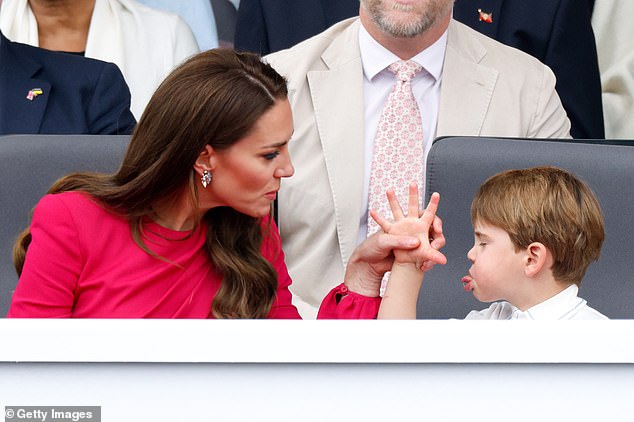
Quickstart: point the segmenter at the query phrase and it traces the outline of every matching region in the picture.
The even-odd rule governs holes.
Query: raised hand
[[[409,250],[399,249],[394,249],[395,262],[400,264],[413,263],[416,267],[426,271],[436,264],[446,264],[446,258],[439,250],[445,243],[445,239],[442,233],[442,222],[436,215],[440,197],[438,193],[432,194],[429,203],[424,211],[420,213],[418,186],[413,182],[409,187],[408,208],[407,215],[405,215],[395,195],[394,191],[390,190],[386,193],[394,221],[392,222],[379,215],[374,211],[370,211],[372,217],[385,233],[396,235],[405,235],[418,237],[420,244],[418,248]]]

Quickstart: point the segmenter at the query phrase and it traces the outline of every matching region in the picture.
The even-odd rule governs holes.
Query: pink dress
[[[8,317],[145,318],[210,318],[211,303],[222,281],[203,251],[207,226],[201,226],[190,232],[178,232],[163,227],[149,220],[144,226],[144,240],[148,248],[165,259],[155,258],[143,250],[134,242],[127,220],[106,210],[86,194],[79,192],[67,192],[59,194],[46,195],[35,208],[31,226],[32,241],[28,249],[23,271],[13,296]],[[300,317],[292,303],[289,288],[291,281],[287,271],[277,229],[271,221],[270,235],[266,236],[261,249],[262,255],[271,263],[278,274],[277,297],[267,318],[295,319]],[[348,292],[344,285],[339,285],[328,294],[322,304],[318,318],[376,318],[381,298],[370,298]]]

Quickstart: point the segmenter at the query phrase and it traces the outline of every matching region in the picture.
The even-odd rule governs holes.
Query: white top
[[[470,320],[573,320],[571,319],[582,320],[609,319],[606,316],[587,305],[586,300],[578,297],[578,286],[573,284],[558,294],[524,311],[520,310],[508,302],[495,302],[488,308],[481,311],[472,311],[464,318]]]
[[[138,120],[153,93],[163,79],[179,64],[199,50],[191,30],[181,18],[174,14],[153,9],[132,0],[96,0],[90,25],[86,47],[85,56],[115,63],[120,69],[131,91],[131,110]],[[3,0],[0,12],[0,27],[4,35],[12,41],[39,46],[37,23],[27,0]]]
[[[385,104],[396,81],[395,75],[386,68],[390,65],[401,59],[377,42],[361,24],[359,31],[360,52],[364,75],[364,107],[365,129],[364,134],[365,152],[364,192],[359,231],[358,243],[362,242],[367,235],[368,201],[369,184],[374,138],[379,121]],[[447,30],[443,35],[431,46],[414,56],[411,60],[422,66],[423,70],[412,79],[412,90],[421,114],[425,147],[423,161],[423,174],[425,174],[425,164],[427,155],[436,134],[440,97],[440,92],[444,59],[447,42]]]

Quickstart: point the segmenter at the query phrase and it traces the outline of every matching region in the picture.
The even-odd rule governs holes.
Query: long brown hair
[[[59,179],[47,192],[83,191],[97,199],[109,210],[126,216],[129,220],[133,237],[137,244],[147,252],[153,254],[142,241],[142,219],[151,214],[151,205],[163,201],[169,201],[185,186],[189,186],[193,203],[197,201],[193,164],[207,144],[218,150],[227,149],[250,132],[257,120],[279,100],[287,97],[286,81],[271,67],[254,54],[236,52],[226,49],[214,49],[195,55],[173,71],[158,88],[148,104],[133,134],[128,148],[119,170],[113,175],[90,173],[74,173]],[[218,207],[208,211],[202,221],[208,225],[206,248],[210,261],[223,278],[221,286],[213,301],[211,312],[216,318],[261,318],[267,315],[275,299],[277,287],[277,275],[270,263],[261,256],[260,249],[264,233],[259,219],[242,214],[228,207]],[[14,263],[17,273],[21,273],[30,239],[28,227],[19,237],[14,247]]]

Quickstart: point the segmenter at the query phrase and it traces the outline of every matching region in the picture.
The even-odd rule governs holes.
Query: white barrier
[[[102,421],[332,421],[452,420],[487,421],[511,418],[515,420],[631,420],[634,412],[634,321],[493,322],[489,321],[247,321],[95,320],[0,320],[0,406],[102,406]]]

